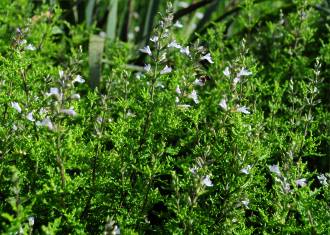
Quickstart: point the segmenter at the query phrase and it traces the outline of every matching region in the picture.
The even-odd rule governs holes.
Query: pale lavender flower
[[[166,65],[165,65],[164,69],[160,71],[160,73],[161,75],[169,73],[172,71],[172,68]]]
[[[149,46],[145,46],[144,48],[138,50],[141,52],[149,55],[150,57],[152,54],[151,50]]]
[[[181,45],[179,45],[174,39],[173,41],[169,43],[167,47],[172,48],[174,48],[181,49]]]
[[[38,121],[36,123],[37,126],[42,126],[46,127],[50,130],[54,130],[54,126],[51,121],[47,116],[46,118],[41,121],[42,122]]]
[[[182,47],[180,50],[181,53],[186,55],[189,56],[190,55],[189,46],[185,47]]]
[[[200,86],[204,86],[205,85],[203,81],[200,79],[196,79],[194,82],[194,84]]]
[[[233,85],[236,86],[237,84],[238,83],[239,83],[241,79],[239,78],[241,77],[235,77],[233,81]]]
[[[22,111],[21,107],[20,106],[17,102],[11,102],[11,105],[17,112],[21,113]]]
[[[200,103],[199,102],[197,93],[194,89],[188,97],[192,99],[193,99],[193,100],[195,103],[196,104]]]
[[[250,112],[246,106],[239,106],[237,109],[237,111],[245,114],[250,114]]]
[[[300,179],[299,179],[295,181],[297,186],[303,187],[307,185],[307,180],[304,178]]]
[[[223,73],[226,77],[230,77],[230,73],[231,75],[228,65],[223,72]]]
[[[61,109],[60,112],[67,115],[72,116],[76,116],[77,114],[71,106],[69,109]]]
[[[37,49],[31,44],[29,44],[24,48],[27,50],[33,51]]]
[[[154,36],[150,38],[150,42],[151,41],[155,43],[159,40],[159,37],[158,36]]]
[[[29,112],[31,113],[28,113],[26,117],[29,121],[34,122],[35,120],[33,116],[33,111]]]
[[[213,64],[214,62],[212,60],[210,53],[208,53],[200,58],[202,59],[200,60],[206,60],[210,63]]]
[[[175,92],[179,95],[181,95],[181,90],[179,86],[177,86],[175,90]]]
[[[73,85],[76,81],[77,82],[81,84],[85,82],[85,81],[82,77],[81,75],[77,75],[76,78],[72,81]]]
[[[240,172],[241,172],[247,175],[251,172],[248,171],[253,167],[251,165],[247,165],[246,167],[240,170]]]
[[[246,76],[252,75],[252,72],[251,72],[244,68],[243,67],[237,75],[237,77]]]
[[[269,170],[273,173],[274,173],[279,176],[281,176],[281,173],[278,165],[271,165],[270,167],[269,165]]]
[[[204,176],[202,180],[202,185],[209,187],[212,187],[213,185],[213,184],[210,178],[208,177],[210,176]]]
[[[52,96],[53,95],[57,97],[61,97],[62,95],[59,90],[58,88],[50,88],[50,92],[45,94],[48,96]]]
[[[151,65],[150,64],[146,64],[144,67],[144,71],[148,72],[147,73],[151,71]]]
[[[320,174],[322,175],[317,176],[318,179],[322,185],[328,185],[327,178],[324,174]]]
[[[173,26],[177,28],[181,28],[184,26],[178,21],[177,20]]]
[[[228,110],[228,108],[226,98],[225,100],[224,98],[220,101],[219,106],[226,111]]]

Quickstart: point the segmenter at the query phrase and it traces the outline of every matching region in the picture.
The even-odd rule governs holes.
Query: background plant
[[[327,14],[328,1],[195,1],[180,10],[178,2],[167,4],[154,1],[139,20],[128,27],[126,41],[122,36],[125,19],[135,16],[134,10],[124,9],[124,1],[100,1],[91,8],[92,0],[83,7],[82,2],[47,2],[43,4],[22,0],[18,2],[2,1],[0,11],[1,34],[0,53],[0,182],[1,234],[40,234],[93,234],[97,233],[114,234],[174,233],[183,234],[233,234],[272,233],[327,234],[329,225],[329,81],[329,30]],[[147,18],[148,24],[147,37],[127,37],[137,25],[145,26]],[[206,13],[199,22],[197,17],[180,18],[181,27],[175,20],[187,13],[194,13],[195,8]],[[131,1],[130,6],[134,9],[140,2]],[[195,22],[200,26],[193,30]],[[125,14],[117,14],[121,9]]]

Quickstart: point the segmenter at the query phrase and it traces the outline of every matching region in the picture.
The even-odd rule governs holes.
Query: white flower
[[[247,209],[249,204],[249,199],[244,199],[246,200],[242,200],[241,202]]]
[[[189,167],[189,171],[193,174],[196,174],[198,169],[195,165],[194,167],[190,168]]]
[[[167,47],[172,48],[174,48],[181,49],[181,45],[180,45],[174,40],[170,43],[169,43]]]
[[[198,12],[197,11],[196,16],[198,19],[202,19],[204,16],[204,14],[200,12]]]
[[[228,108],[226,99],[223,98],[220,102],[219,105],[220,107],[226,111],[227,111]]]
[[[150,38],[150,42],[151,41],[155,43],[159,40],[159,37],[158,36],[154,36]]]
[[[112,233],[112,234],[116,235],[120,235],[121,233],[120,232],[120,228],[116,225],[115,225],[113,230]]]
[[[73,94],[72,96],[71,94],[71,99],[75,100],[79,100],[80,99],[80,95],[78,94]]]
[[[241,172],[247,175],[249,174],[249,170],[252,168],[251,165],[247,165],[246,167],[240,170],[240,172]]]
[[[144,48],[138,50],[140,51],[140,52],[148,54],[150,57],[152,54],[152,53],[149,46],[145,46]]]
[[[179,103],[180,99],[179,101],[179,97],[176,97],[175,100],[176,103]]]
[[[161,82],[157,82],[156,87],[160,87],[160,88],[164,89],[165,87]]]
[[[181,28],[184,26],[178,21],[177,20],[173,26],[177,28]]]
[[[29,112],[31,113],[28,113],[26,117],[29,121],[34,122],[35,120],[33,116],[33,111]]]
[[[230,71],[228,65],[223,72],[223,73],[226,77],[230,77]]]
[[[202,185],[209,187],[212,187],[213,185],[213,184],[210,178],[208,177],[210,176],[206,176],[204,177],[203,177],[202,181]]]
[[[70,116],[76,116],[77,114],[71,106],[69,109],[61,109],[60,112]]]
[[[31,44],[29,44],[24,48],[27,50],[33,51],[37,49]]]
[[[187,2],[181,1],[177,3],[178,6],[183,8],[187,8],[189,5],[189,3]]]
[[[146,64],[144,67],[144,69],[147,73],[151,71],[151,65],[150,64]]]
[[[177,86],[175,90],[175,92],[179,95],[181,95],[181,90],[179,86]]]
[[[53,95],[56,96],[56,97],[59,101],[62,97],[62,93],[60,93],[59,89],[55,87],[56,88],[50,88],[50,92],[45,94],[48,96],[48,97]]]
[[[243,67],[237,75],[237,77],[246,76],[252,75],[252,72],[251,72],[244,68]]]
[[[250,112],[246,106],[239,106],[237,109],[237,111],[245,114],[250,114]]]
[[[180,50],[181,53],[186,55],[189,56],[190,55],[189,46],[185,47],[182,47]]]
[[[48,128],[50,130],[54,130],[54,127],[51,121],[47,116],[46,118],[41,121],[42,122],[38,121],[37,120],[36,125],[39,126],[44,126]]]
[[[63,70],[59,70],[59,74],[60,78],[63,78],[64,74],[64,71]]]
[[[200,103],[199,102],[197,93],[194,89],[188,97],[192,99],[193,99],[193,100],[195,103],[196,104]]]
[[[269,170],[273,173],[278,174],[276,175],[281,176],[281,173],[278,165],[271,165],[270,167],[269,165]]]
[[[210,63],[213,64],[214,62],[212,60],[210,53],[208,53],[200,58],[202,59],[200,60],[206,60]]]
[[[303,187],[307,185],[307,180],[304,178],[300,179],[299,179],[295,181],[297,186]]]
[[[166,74],[171,72],[172,70],[172,68],[166,65],[162,71],[160,71],[160,74]]]
[[[237,84],[238,83],[239,83],[241,79],[239,78],[241,77],[235,77],[233,81],[233,85],[236,86]]]
[[[28,223],[31,228],[34,224],[34,218],[35,217],[32,216],[28,217]]]
[[[81,83],[80,84],[85,82],[85,80],[81,77],[83,76],[77,75],[76,78],[72,81],[73,85],[75,82]]]
[[[20,106],[17,102],[11,102],[11,106],[17,111],[20,113],[22,112],[22,110]]]
[[[322,185],[328,185],[327,178],[324,174],[320,174],[322,175],[317,176],[318,179]]]
[[[203,81],[200,79],[196,79],[194,82],[194,84],[200,86],[204,86],[205,85]]]

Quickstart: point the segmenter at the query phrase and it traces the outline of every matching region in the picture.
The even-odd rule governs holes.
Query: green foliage
[[[177,2],[165,5],[162,1],[86,1],[86,7],[74,1],[46,1],[42,4],[21,1],[0,1],[0,167],[0,234],[7,234],[237,234],[328,234],[330,225],[329,154],[330,147],[329,98],[330,32],[327,1],[189,1],[188,6],[180,10]],[[134,9],[150,2],[140,13],[142,17],[131,23],[128,19],[134,16]],[[141,31],[128,40],[128,35],[139,24]],[[176,21],[180,16],[184,27],[180,28]],[[205,10],[203,18],[195,12]],[[99,23],[105,17],[105,25]],[[185,18],[186,13],[194,16]]]

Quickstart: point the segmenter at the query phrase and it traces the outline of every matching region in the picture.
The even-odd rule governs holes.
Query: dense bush
[[[329,160],[330,145],[329,124],[330,30],[328,1],[240,1],[238,17],[210,24],[194,38],[184,34],[179,22],[173,22],[175,15],[171,4],[156,18],[147,45],[135,44],[131,41],[104,38],[104,34],[89,36],[102,30],[99,25],[87,26],[86,22],[68,22],[62,1],[58,6],[53,0],[47,5],[24,0],[14,1],[5,0],[0,2],[0,225],[0,234],[231,234],[328,234],[330,225]],[[255,9],[263,10],[267,6],[275,7],[262,14]],[[224,1],[224,10],[236,1]]]

